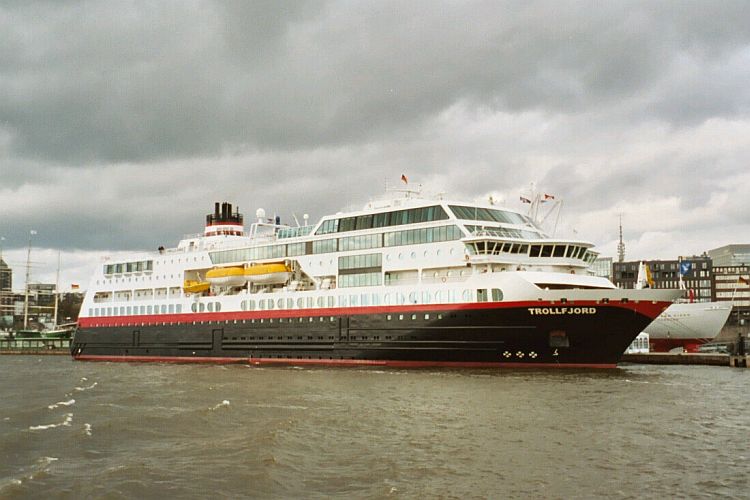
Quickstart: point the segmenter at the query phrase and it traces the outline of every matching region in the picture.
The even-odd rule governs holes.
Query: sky
[[[590,240],[604,256],[615,256],[621,214],[627,260],[697,254],[729,243],[750,243],[750,3],[743,1],[445,1],[265,1],[55,2],[25,0],[0,3],[0,233],[3,259],[14,269],[14,289],[22,288],[31,229],[31,281],[54,282],[59,254],[61,291],[78,282],[84,289],[92,272],[105,256],[175,245],[184,234],[200,232],[215,201],[231,201],[250,218],[259,206],[289,222],[307,212],[312,222],[325,214],[359,208],[407,175],[410,185],[466,201],[500,200],[511,209],[527,210],[518,199],[531,185],[563,201],[556,235]]]

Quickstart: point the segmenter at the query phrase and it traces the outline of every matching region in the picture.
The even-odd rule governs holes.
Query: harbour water
[[[441,498],[742,497],[750,491],[750,416],[747,393],[750,371],[719,367],[629,365],[606,371],[462,370],[409,370],[294,368],[73,362],[67,357],[33,356],[1,356],[2,389],[0,416],[0,498],[201,498],[212,497],[307,498]]]

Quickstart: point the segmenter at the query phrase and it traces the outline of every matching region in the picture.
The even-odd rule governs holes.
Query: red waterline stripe
[[[648,339],[653,352],[667,352],[672,349],[681,347],[691,352],[695,352],[700,345],[710,342],[712,339],[704,338],[652,338]]]
[[[564,308],[576,308],[587,307],[628,309],[654,319],[672,303],[644,301],[598,303],[594,301],[557,302],[523,301],[521,302],[498,302],[451,304],[413,304],[393,306],[377,306],[342,308],[279,309],[273,310],[220,312],[216,313],[192,313],[95,317],[83,317],[78,320],[79,327],[105,326],[135,326],[166,323],[184,323],[254,319],[300,318],[395,313],[452,312],[466,310],[499,309],[524,309],[533,308],[557,310]]]
[[[153,362],[176,363],[248,364],[253,365],[297,365],[340,366],[377,366],[399,368],[445,367],[468,368],[584,368],[609,369],[617,368],[615,363],[533,363],[481,362],[418,361],[381,360],[331,359],[277,358],[194,357],[162,356],[123,356],[89,355],[82,354],[73,357],[77,360],[88,361],[123,362]]]

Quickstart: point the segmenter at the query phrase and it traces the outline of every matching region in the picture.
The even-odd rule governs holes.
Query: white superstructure
[[[520,212],[491,205],[424,199],[409,193],[405,197],[369,203],[362,211],[326,216],[311,226],[291,227],[267,219],[261,209],[246,233],[239,213],[232,213],[231,204],[216,204],[215,214],[209,214],[204,234],[183,239],[178,246],[103,264],[92,277],[81,311],[82,318],[143,316],[186,313],[348,307],[511,300],[559,300],[575,288],[579,298],[587,298],[586,290],[615,289],[607,278],[590,276],[586,271],[597,255],[588,241],[550,237]],[[621,290],[616,297],[639,296],[632,291]],[[262,275],[259,265],[275,266]]]

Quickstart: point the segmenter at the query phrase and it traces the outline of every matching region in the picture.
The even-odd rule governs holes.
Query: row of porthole
[[[397,257],[398,260],[404,260],[406,255],[401,252],[396,255],[394,254],[385,254],[386,261],[391,261],[393,257]],[[412,259],[416,259],[417,255],[416,251],[412,251],[408,256]],[[450,248],[448,252],[451,256],[455,254],[455,248]],[[436,249],[436,256],[442,256],[442,249]],[[423,257],[429,257],[429,250],[424,250]]]

